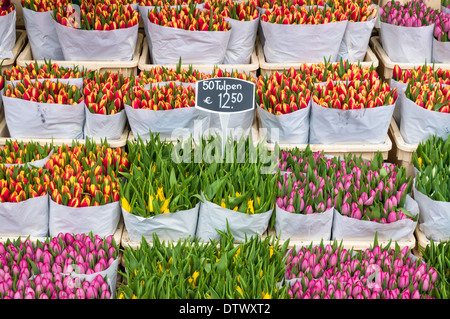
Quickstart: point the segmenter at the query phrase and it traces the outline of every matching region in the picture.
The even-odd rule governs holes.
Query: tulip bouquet
[[[228,223],[234,237],[238,241],[244,241],[246,236],[261,235],[266,231],[273,212],[275,201],[275,190],[277,177],[274,173],[275,158],[267,155],[267,151],[262,141],[254,145],[251,139],[242,138],[238,141],[230,137],[225,144],[224,150],[222,152],[222,138],[218,136],[203,140],[203,162],[205,166],[202,176],[202,196],[204,200],[200,208],[199,218],[196,235],[201,240],[217,239],[216,229],[225,230]],[[249,155],[246,159],[247,148]]]
[[[295,248],[289,252],[287,259],[286,283],[288,287],[288,295],[293,299],[434,299],[439,295],[437,290],[438,280],[438,272],[432,267],[409,253],[409,246],[401,249],[397,246],[393,248],[376,246],[356,252],[344,248],[335,241],[333,244],[310,246]]]
[[[162,7],[166,5],[175,6],[187,6],[191,4],[201,4],[205,1],[199,0],[140,0],[139,5],[141,6],[150,7],[148,6],[157,7]]]
[[[33,242],[29,239],[22,241],[20,238],[12,242],[9,238],[5,243],[0,243],[0,299],[109,299],[115,294],[115,281],[119,250],[114,238],[110,236],[103,238],[89,234],[79,234],[61,233],[54,237],[45,241],[37,240]],[[107,275],[100,275],[104,270]]]
[[[356,80],[364,81],[368,80],[373,81],[380,76],[372,65],[369,67],[362,67],[359,62],[357,63],[351,63],[348,60],[340,59],[338,63],[333,63],[330,61],[325,61],[325,63],[318,63],[309,65],[305,63],[301,64],[299,72],[304,73],[306,77],[311,77],[314,83],[321,83],[329,81],[342,81],[346,82]],[[288,73],[292,74],[292,72],[296,73],[290,69]]]
[[[55,8],[52,14],[53,22],[57,32],[59,40],[63,49],[65,60],[104,60],[127,61],[131,60],[136,48],[137,38],[139,23],[139,13],[129,5],[117,4],[105,5],[107,4],[93,4],[89,2],[81,2],[79,15],[73,6]],[[74,42],[79,43],[83,43],[83,46],[77,45],[73,45]]]
[[[231,31],[231,26],[224,16],[213,12],[212,10],[207,11],[199,9],[194,3],[187,6],[172,7],[168,5],[162,7],[158,7],[148,10],[148,20],[147,24],[148,38],[148,43],[152,59],[154,64],[173,64],[178,63],[180,59],[185,63],[200,63],[223,64],[226,49],[230,39]]]
[[[446,137],[446,139],[433,135],[425,142],[419,143],[416,150],[413,155],[412,159],[416,173],[414,188],[414,195],[421,211],[421,216],[419,225],[419,229],[426,235],[426,237],[435,241],[446,240],[450,239],[450,234],[448,230],[449,225],[450,201],[450,178],[450,167],[449,163],[450,153],[450,138]]]
[[[131,240],[141,241],[142,236],[151,241],[153,232],[157,234],[162,240],[175,241],[181,238],[194,238],[197,222],[199,205],[201,198],[200,194],[201,184],[200,176],[202,169],[200,165],[192,160],[188,162],[173,162],[172,151],[175,146],[172,142],[162,142],[157,134],[152,134],[149,141],[145,143],[140,138],[134,143],[128,143],[130,153],[131,167],[129,173],[121,173],[126,179],[121,186],[122,192],[121,205],[125,224]],[[162,232],[161,225],[165,225]]]
[[[16,236],[26,235],[37,236],[46,236],[48,232],[48,207],[47,186],[49,179],[47,172],[42,168],[32,168],[27,165],[21,166],[0,164],[0,204],[0,234]]]
[[[84,78],[83,92],[86,109],[85,133],[86,137],[99,138],[105,138],[109,140],[117,140],[121,137],[127,123],[126,115],[124,109],[123,97],[133,84],[138,83],[132,78],[123,76],[122,74],[107,71],[102,74],[98,72],[92,73],[88,76]]]
[[[437,68],[426,63],[412,69],[402,69],[399,65],[395,65],[393,69],[393,74],[390,83],[392,87],[396,87],[400,95],[394,111],[394,118],[398,125],[401,123],[401,112],[404,95],[408,84],[412,82],[417,83],[421,83],[424,85],[441,83],[443,85],[450,85],[450,71],[442,68]]]
[[[46,138],[50,137],[71,138],[81,138],[83,135],[83,125],[85,117],[84,112],[84,103],[82,93],[79,87],[69,83],[65,84],[57,80],[48,79],[44,80],[33,80],[25,78],[15,83],[7,83],[4,90],[3,100],[6,120],[11,137],[15,138],[32,136]],[[46,107],[46,111],[43,113],[41,106],[43,103]],[[39,121],[36,120],[36,116],[39,116]]]
[[[396,88],[391,88],[389,84],[372,75],[367,81],[356,80],[341,82],[329,81],[316,85],[312,92],[312,104],[310,121],[309,142],[313,144],[346,143],[368,143],[381,144],[385,142],[392,115],[398,95]]]
[[[420,251],[423,256],[423,260],[431,267],[436,270],[439,276],[435,284],[436,288],[437,299],[448,299],[450,291],[449,280],[449,276],[450,262],[448,258],[449,252],[449,241],[444,241],[434,242],[432,239],[429,244],[425,248],[419,247]]]
[[[118,299],[195,299],[282,299],[287,298],[287,287],[278,285],[282,281],[286,269],[285,262],[285,254],[287,250],[287,244],[282,245],[271,237],[261,239],[257,237],[251,237],[247,242],[234,245],[234,239],[229,233],[219,232],[221,237],[217,240],[201,244],[197,241],[178,241],[169,245],[165,245],[155,236],[152,247],[144,239],[137,250],[126,248],[123,256],[126,272],[118,271],[128,283],[120,286],[118,290]],[[166,288],[158,290],[158,284]]]
[[[392,164],[385,164],[379,152],[372,161],[366,161],[361,158],[351,154],[342,158],[328,158],[318,152],[314,153],[308,148],[303,151],[296,149],[289,152],[283,151],[280,156],[280,170],[291,173],[280,175],[278,182],[277,206],[284,211],[299,214],[309,214],[325,212],[333,206],[338,214],[334,214],[333,229],[333,239],[349,236],[355,236],[361,238],[367,235],[367,228],[362,227],[373,227],[374,232],[378,230],[378,235],[391,239],[405,240],[410,238],[414,230],[418,216],[414,201],[408,196],[412,186],[412,179],[407,177],[404,168],[400,168]],[[398,228],[403,228],[406,233],[391,231],[382,225],[398,222]],[[346,229],[344,224],[352,224],[353,229]],[[281,222],[276,215],[275,222]],[[373,222],[371,226],[366,222]],[[294,222],[289,220],[289,224]]]
[[[212,11],[223,16],[226,21],[228,21],[231,27],[231,34],[225,55],[224,64],[246,64],[250,63],[259,24],[259,13],[255,1],[241,2],[239,3],[232,0],[209,0],[205,2],[204,8],[206,12]]]
[[[119,172],[129,169],[127,154],[119,148],[112,149],[104,142],[100,145],[86,138],[85,144],[75,143],[70,147],[66,145],[59,147],[52,155],[45,166],[49,171],[51,178],[49,185],[50,203],[50,234],[54,236],[62,231],[82,233],[92,231],[97,235],[107,236],[115,232],[120,216],[120,195]]]
[[[424,84],[421,82],[410,82],[407,87],[405,91],[405,96],[417,105],[425,109],[430,111],[434,111],[444,113],[450,113],[450,86],[445,86],[439,83],[437,84],[427,83],[429,84]]]
[[[73,2],[70,0],[58,0],[54,1],[44,0],[22,0],[21,2],[23,10],[23,14],[27,36],[29,40],[34,59],[39,60],[50,59],[55,61],[64,60],[64,56],[52,19],[53,10],[66,7]]]
[[[343,1],[341,0],[332,0],[325,3],[336,10],[343,11],[347,17],[348,21],[344,35],[341,42],[339,52],[337,58],[349,59],[351,62],[356,61],[363,61],[366,55],[367,50],[372,32],[375,25],[377,14],[377,9],[370,1],[364,0]],[[352,46],[347,46],[349,42]]]
[[[430,7],[422,0],[415,0],[402,4],[398,1],[393,0],[380,7],[380,37],[381,43],[389,58],[393,61],[413,63],[421,63],[432,60],[433,33],[435,26],[435,19],[438,12]],[[420,48],[415,44],[421,43]]]
[[[12,51],[16,43],[16,12],[15,7],[10,0],[2,0],[0,3],[0,59],[10,59],[14,58]]]
[[[260,15],[261,25],[261,33],[263,36],[263,49],[266,60],[270,63],[301,62],[319,62],[329,58],[332,61],[336,61],[342,39],[348,22],[346,13],[342,10],[335,10],[330,7],[322,7],[314,6],[310,8],[299,6],[290,6],[282,3],[282,5],[267,9]]]
[[[313,84],[311,78],[302,75],[306,73],[297,72],[292,68],[282,73],[276,72],[274,74],[263,76],[259,76],[256,87],[256,95],[257,111],[260,119],[261,127],[267,130],[267,141],[272,144],[275,141],[282,143],[307,143],[309,132],[309,122],[311,91]],[[273,136],[273,129],[278,130],[278,137]]]
[[[4,146],[0,148],[0,162],[4,164],[10,165],[15,164],[30,164],[34,166],[38,166],[37,163],[41,163],[46,160],[51,155],[53,147],[52,144],[48,145],[49,144],[41,145],[36,142],[31,141],[29,142],[18,141],[7,139]]]

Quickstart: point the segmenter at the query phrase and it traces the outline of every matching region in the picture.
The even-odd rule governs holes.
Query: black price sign
[[[222,78],[214,78],[202,80],[196,82],[196,107],[203,110],[216,113],[239,113],[248,111],[254,109],[255,93],[255,84],[249,81],[233,78],[224,77]]]

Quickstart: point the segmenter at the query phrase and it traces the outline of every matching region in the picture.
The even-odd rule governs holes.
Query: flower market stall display
[[[395,108],[393,116],[397,124],[400,124],[401,118],[401,105],[405,96],[405,91],[409,83],[419,82],[423,84],[435,84],[440,83],[444,85],[450,85],[450,70],[441,68],[430,64],[425,63],[425,64],[417,66],[412,69],[402,69],[397,63],[394,67],[392,77],[390,80],[391,87],[396,87],[399,95]]]
[[[428,139],[430,135],[436,135],[445,139],[448,138],[450,125],[450,86],[439,83],[422,83],[420,80],[416,82],[410,82],[405,90],[405,95],[401,103],[400,118],[400,131],[402,136],[406,143],[411,144],[417,144]]]
[[[450,239],[449,227],[450,223],[450,142],[450,138],[444,139],[433,135],[425,142],[419,143],[416,151],[413,155],[413,161],[416,172],[414,187],[414,197],[420,207],[419,228],[429,240],[438,241]]]
[[[231,36],[230,36],[223,63],[226,64],[249,64],[254,49],[259,22],[259,14],[255,1],[239,2],[235,2],[232,0],[207,0],[204,5],[206,12],[210,10],[224,16],[226,21],[230,22],[231,28]]]
[[[287,260],[286,281],[288,287],[288,295],[293,299],[433,299],[438,298],[440,287],[437,270],[409,253],[409,247],[400,250],[398,246],[390,249],[390,246],[382,247],[378,245],[356,252],[351,249],[345,249],[335,241],[333,244],[304,247],[297,247],[289,251]]]
[[[8,83],[4,89],[3,100],[5,111],[5,116],[8,129],[12,138],[50,138],[55,137],[72,139],[83,138],[83,127],[85,118],[84,109],[84,103],[81,90],[76,85],[64,84],[58,81],[47,80],[39,81],[30,81],[24,79],[14,84]]]
[[[86,119],[84,129],[84,136],[88,138],[114,140],[120,139],[127,124],[127,119],[123,99],[124,95],[129,91],[134,77],[126,77],[119,73],[114,73],[107,71],[103,73],[98,72],[92,73],[84,78],[83,93],[86,110],[85,108]]]
[[[95,5],[83,0],[80,6],[81,8],[79,17],[76,10],[70,5],[66,7],[55,8],[53,11],[53,21],[64,56],[64,60],[98,60],[121,61],[131,61],[137,44],[139,13],[130,6],[119,4],[106,5],[100,4]]]
[[[388,131],[398,94],[396,88],[391,89],[390,85],[372,74],[368,80],[357,80],[336,82],[329,80],[325,83],[315,85],[312,94],[311,111],[309,133],[309,143],[314,144],[362,144],[366,143],[383,144],[386,139]]]
[[[435,18],[438,12],[427,6],[423,0],[413,0],[402,4],[393,0],[380,7],[380,38],[382,46],[391,60],[397,62],[421,63],[432,61],[433,37],[433,33],[435,29]]]
[[[305,150],[295,149],[287,152],[281,150],[280,159],[280,171],[289,173],[279,175],[276,205],[275,230],[278,236],[286,232],[285,238],[289,236],[307,238],[314,235],[327,239],[330,235],[332,240],[372,240],[375,234],[382,240],[407,241],[412,237],[416,226],[419,212],[417,205],[410,195],[413,180],[405,176],[405,169],[391,164],[384,163],[381,154],[377,154],[373,160],[369,161],[352,154],[342,157],[327,157],[321,152],[312,153],[309,148]],[[334,207],[334,211],[332,219],[325,213]],[[315,233],[315,229],[322,227],[321,234]],[[333,220],[331,230],[329,223]]]
[[[23,17],[28,40],[30,43],[32,53],[34,58],[38,60],[48,59],[57,60],[64,60],[64,57],[56,30],[53,24],[52,18],[52,14],[55,9],[63,8],[72,2],[69,0],[58,0],[56,1],[42,0],[38,2],[31,0],[21,0]]]
[[[180,59],[185,63],[219,64],[223,64],[225,54],[231,34],[231,26],[224,16],[210,11],[208,12],[200,9],[194,3],[188,6],[180,7],[172,7],[168,5],[161,7],[154,8],[148,11],[148,20],[147,25],[149,36],[147,39],[150,52],[150,56],[153,64],[174,64],[178,63]]]
[[[441,12],[436,15],[434,34],[433,41],[432,62],[439,63],[450,63],[450,52],[449,54],[450,46],[450,12]]]
[[[42,168],[33,168],[27,165],[23,166],[18,165],[8,166],[4,164],[0,164],[0,182],[1,186],[0,201],[0,234],[11,236],[26,236],[43,237],[47,236],[49,227],[48,220],[49,213],[48,206],[48,197],[47,193],[48,173]]]
[[[125,247],[123,258],[126,271],[118,270],[126,283],[122,283],[117,291],[118,299],[250,299],[287,299],[287,287],[280,285],[286,272],[285,257],[287,250],[287,245],[282,245],[272,238],[261,239],[257,237],[252,237],[245,243],[234,245],[234,238],[228,233],[220,232],[220,239],[202,245],[196,241],[179,241],[175,243],[164,245],[156,236],[151,247],[144,239],[137,250]]]
[[[0,1],[0,59],[10,59],[15,58],[12,51],[15,45],[16,41],[16,13],[15,6],[8,0]]]
[[[119,247],[112,235],[104,238],[96,235],[84,234],[59,233],[58,235],[45,240],[15,239],[0,243],[0,299],[111,299],[115,297]]]
[[[334,10],[331,8],[313,7],[309,9],[302,7],[288,6],[283,4],[280,6],[275,6],[271,9],[267,9],[260,17],[261,28],[264,39],[263,48],[266,60],[270,63],[291,62],[322,62],[324,58],[336,61],[342,39],[348,22],[346,14],[341,10]]]
[[[119,172],[129,168],[127,154],[119,148],[111,149],[105,141],[98,145],[87,138],[85,144],[75,143],[58,147],[44,167],[49,170],[50,178],[48,189],[50,198],[49,203],[49,231],[51,236],[55,236],[60,232],[87,233],[91,232],[97,235],[106,236],[113,234],[116,230],[121,216],[119,199],[120,195]]]
[[[122,213],[127,232],[131,241],[140,242],[143,236],[148,241],[153,241],[153,234],[157,235],[160,240],[174,243],[180,239],[193,240],[195,235],[201,198],[200,194],[201,184],[200,178],[202,169],[199,163],[179,161],[173,161],[173,149],[176,145],[172,142],[162,142],[157,134],[152,134],[150,140],[145,143],[140,139],[133,143],[128,143],[129,157],[131,167],[129,173],[121,173],[126,178],[122,186],[121,184],[122,196],[121,201]]]
[[[155,133],[159,133],[162,139],[171,139],[181,137],[188,137],[193,136],[198,139],[205,131],[209,129],[209,114],[200,110],[195,107],[195,85],[184,86],[175,82],[170,82],[165,84],[155,85],[150,89],[145,89],[141,86],[136,86],[130,89],[130,91],[124,95],[124,107],[132,133],[136,140],[139,137],[145,140],[150,139],[150,130]]]
[[[449,248],[450,246],[449,241],[443,241],[435,242],[431,240],[429,244],[424,248],[419,248],[423,255],[422,259],[431,267],[438,273],[438,278],[435,283],[437,295],[437,299],[449,299],[450,295],[449,274],[450,267],[449,254]]]

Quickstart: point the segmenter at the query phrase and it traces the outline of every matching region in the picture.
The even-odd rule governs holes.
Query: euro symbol
[[[210,97],[206,97],[208,98],[204,99],[204,102],[209,105],[210,104],[212,104],[211,98]]]

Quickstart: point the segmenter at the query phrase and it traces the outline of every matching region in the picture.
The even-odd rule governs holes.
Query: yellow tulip
[[[121,203],[122,205],[122,207],[125,211],[130,212],[131,208],[130,205],[125,197],[122,197]]]

